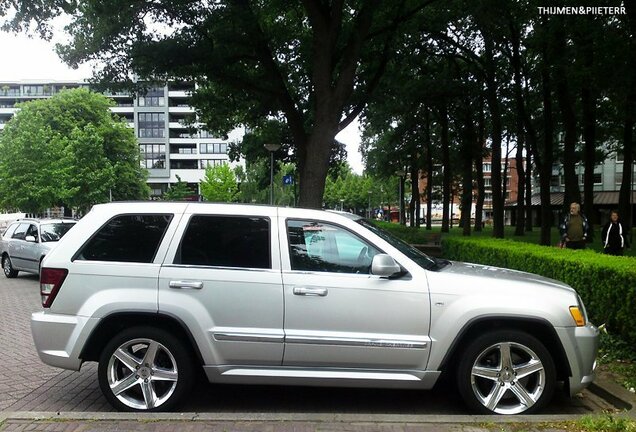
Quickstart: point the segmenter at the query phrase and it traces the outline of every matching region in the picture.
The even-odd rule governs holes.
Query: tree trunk
[[[525,172],[526,176],[525,183],[525,205],[526,209],[525,224],[525,228],[526,232],[532,232],[533,228],[532,207],[532,165],[533,155],[531,146],[526,146],[526,167]]]
[[[514,80],[514,94],[516,110],[515,121],[516,119],[516,128],[517,148],[515,160],[518,181],[517,188],[517,198],[515,236],[523,236],[525,233],[525,181],[526,181],[523,163],[523,153],[525,141],[524,118],[525,112],[522,89],[521,64],[520,51],[520,40],[519,33],[514,23],[510,22],[511,37],[512,45],[512,61]]]
[[[543,59],[541,69],[543,108],[544,138],[543,150],[539,153],[535,148],[535,161],[539,164],[540,176],[541,223],[540,245],[551,246],[552,211],[550,195],[550,182],[552,174],[553,156],[553,135],[552,90],[549,68],[549,60],[546,43],[545,41],[542,48],[543,54]]]
[[[587,216],[589,229],[588,234],[588,241],[592,241],[594,237],[594,225],[599,224],[594,209],[594,171],[596,163],[595,159],[596,155],[596,142],[595,138],[596,132],[596,99],[593,95],[590,86],[584,86],[582,90],[583,128],[583,132],[585,144],[584,155],[584,212]]]
[[[498,238],[504,238],[503,203],[502,197],[501,158],[502,130],[502,123],[500,105],[497,88],[496,77],[496,70],[494,56],[494,43],[492,39],[486,32],[482,32],[485,49],[486,94],[487,103],[490,113],[492,125],[492,157],[491,164],[493,225],[493,237]]]
[[[477,140],[476,134],[472,120],[469,101],[465,101],[464,104],[467,109],[462,112],[464,124],[462,159],[462,184],[461,207],[461,220],[462,232],[464,236],[470,236],[471,232],[471,216],[473,192],[472,186],[473,180],[473,162]]]
[[[483,164],[485,141],[485,117],[483,101],[482,99],[480,102],[478,126],[478,153],[475,159],[475,166],[477,189],[477,197],[475,217],[475,231],[480,232],[482,231],[483,221],[483,207],[485,196],[485,184],[483,172]]]
[[[624,138],[623,176],[619,196],[619,213],[622,219],[630,229],[630,235],[635,220],[633,200],[634,191],[632,190],[633,182],[634,144],[634,129],[636,126],[636,8],[632,2],[625,2],[628,23],[630,30],[630,34],[628,62],[628,69],[630,76],[627,81],[629,86],[626,92],[623,138]]]
[[[426,230],[432,230],[432,211],[433,189],[433,172],[434,168],[433,163],[433,157],[430,127],[430,113],[427,107],[425,114],[425,130],[426,152],[426,169],[427,173],[426,198],[427,202],[426,219]]]
[[[569,59],[567,52],[563,23],[560,22],[555,33],[556,46],[561,58],[557,59],[555,85],[556,83],[556,95],[565,131],[563,154],[563,161],[565,189],[563,207],[566,208],[573,202],[581,203],[581,198],[578,179],[576,171],[576,165],[578,161],[575,155],[577,136],[577,122],[571,94],[569,87],[566,63]]]
[[[442,225],[441,232],[449,232],[449,205],[452,198],[451,195],[451,184],[452,180],[450,158],[448,112],[448,107],[445,100],[440,108],[441,143],[442,151],[443,181],[443,208]]]
[[[335,126],[330,127],[325,125],[316,124],[314,128],[314,132],[308,139],[305,148],[307,150],[298,153],[300,181],[299,207],[304,208],[312,208],[319,209],[323,207],[323,197],[329,161],[330,154],[336,132]]]
[[[415,226],[419,227],[419,213],[416,213],[417,203],[420,199],[419,182],[419,167],[417,161],[417,156],[418,155],[414,154],[411,163],[411,198],[409,206],[410,226],[415,228]]]

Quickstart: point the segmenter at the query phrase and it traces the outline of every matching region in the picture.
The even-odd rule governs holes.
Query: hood
[[[493,279],[498,284],[507,282],[526,283],[530,284],[556,288],[572,292],[576,292],[573,288],[562,282],[553,279],[530,273],[510,269],[506,269],[492,266],[452,261],[452,265],[445,267],[441,272],[446,273],[476,277],[480,277],[486,279]]]

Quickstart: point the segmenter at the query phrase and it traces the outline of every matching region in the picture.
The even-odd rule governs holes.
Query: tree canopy
[[[148,199],[149,189],[145,182],[147,173],[141,168],[139,149],[133,130],[128,127],[125,122],[110,112],[112,101],[102,95],[83,89],[63,91],[49,99],[32,101],[18,105],[19,111],[6,125],[0,137],[0,205],[6,209],[18,209],[22,211],[36,213],[53,206],[61,206],[86,211],[94,204],[108,201],[111,197],[115,200]]]
[[[208,201],[217,202],[235,202],[238,194],[238,188],[236,174],[228,164],[221,164],[214,166],[210,166],[206,168],[205,177],[200,185],[203,198]]]
[[[87,60],[99,60],[103,66],[96,78],[110,86],[115,82],[131,82],[133,76],[146,80],[182,79],[199,83],[192,101],[210,130],[225,132],[238,125],[256,127],[270,119],[283,120],[289,129],[297,159],[300,190],[299,202],[301,206],[320,207],[335,135],[349,124],[361,111],[377,87],[396,49],[433,0],[409,0],[398,2],[353,0],[321,1],[307,0],[296,2],[279,1],[259,2],[251,0],[227,1],[146,0],[131,3],[123,0],[92,0],[80,2],[60,2],[56,0],[14,1],[18,13],[8,18],[8,25],[19,30],[35,22],[42,34],[47,35],[47,20],[61,13],[72,14],[73,20],[67,28],[72,42],[58,49],[64,60],[72,66]]]

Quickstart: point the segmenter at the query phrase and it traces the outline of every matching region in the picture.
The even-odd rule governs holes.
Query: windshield
[[[41,242],[53,242],[58,241],[67,233],[70,228],[74,226],[74,222],[70,223],[56,223],[42,224],[40,228],[41,234]]]
[[[396,237],[392,234],[382,229],[365,219],[359,219],[356,222],[362,225],[386,241],[416,263],[421,267],[428,270],[438,270],[448,264],[450,263],[445,260],[440,260],[429,256],[419,250]]]

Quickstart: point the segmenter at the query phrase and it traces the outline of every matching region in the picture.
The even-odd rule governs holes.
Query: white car
[[[45,256],[77,221],[73,219],[34,219],[24,218],[11,223],[4,232],[0,241],[0,258],[4,274],[8,278],[16,278],[19,271],[39,274],[41,261]]]
[[[103,394],[117,409],[146,411],[171,410],[187,393],[200,367],[211,383],[318,385],[432,389],[443,372],[453,375],[468,406],[476,412],[507,414],[534,412],[547,404],[560,380],[567,394],[574,395],[593,381],[599,331],[588,321],[585,309],[575,290],[561,282],[522,272],[430,258],[355,215],[304,209],[198,203],[137,202],[96,205],[44,260],[40,284],[44,310],[32,315],[32,330],[38,353],[46,364],[78,371],[84,361],[99,361],[98,378]]]

